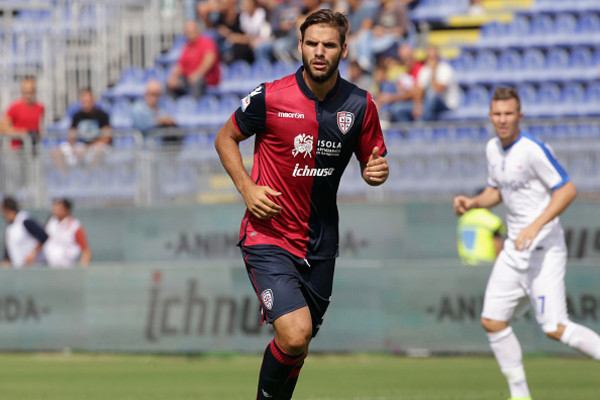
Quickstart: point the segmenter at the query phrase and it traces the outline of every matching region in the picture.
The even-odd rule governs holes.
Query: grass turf
[[[155,399],[168,400],[208,399],[249,400],[255,398],[256,380],[261,359],[256,356],[203,356],[191,357],[98,355],[24,354],[0,354],[0,398],[14,400],[151,400]],[[380,355],[312,355],[307,360],[295,394],[294,400],[389,400],[393,399],[420,400],[488,400],[508,398],[506,383],[492,357],[438,357],[420,359]],[[600,363],[579,358],[529,357],[524,361],[534,399],[555,400],[571,399],[584,400],[597,400],[600,392]]]

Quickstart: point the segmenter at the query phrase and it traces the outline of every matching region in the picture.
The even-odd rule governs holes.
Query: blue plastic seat
[[[177,125],[186,127],[195,126],[199,123],[198,109],[197,104],[197,100],[193,96],[187,95],[181,97],[176,100],[174,119]]]
[[[564,74],[567,70],[569,66],[569,54],[565,49],[561,48],[551,48],[547,53],[545,58],[545,62],[544,71],[541,71],[543,80],[551,80],[558,81],[564,79]]]
[[[495,72],[497,81],[499,82],[514,83],[518,82],[522,80],[521,72],[520,68],[521,64],[521,55],[515,50],[505,50],[500,53],[498,59],[497,71]]]
[[[578,42],[580,44],[593,45],[600,42],[600,16],[596,13],[589,12],[585,12],[580,15],[578,21],[577,29],[576,30]]]
[[[530,117],[550,117],[560,115],[562,115],[562,109],[559,101],[561,97],[561,91],[557,84],[551,83],[542,83],[538,89],[534,103],[527,112]]]
[[[496,80],[496,76],[494,72],[497,68],[498,63],[498,59],[496,55],[493,51],[489,50],[480,50],[475,56],[473,68],[470,74],[472,77],[472,83],[492,83]]]
[[[554,29],[555,28],[553,19],[548,14],[537,14],[532,17],[530,24],[530,30],[529,35],[520,38],[523,46],[544,46],[549,44],[553,35]]]
[[[552,34],[548,38],[546,45],[568,45],[577,44],[577,37],[576,33],[578,25],[577,17],[573,14],[569,13],[562,13],[555,16],[554,21],[554,26]]]
[[[544,70],[545,66],[545,57],[541,50],[535,49],[526,49],[523,53],[521,60],[521,65],[520,72],[523,80],[536,82],[540,80],[541,76],[540,72]]]
[[[576,117],[582,114],[581,108],[584,104],[585,94],[584,86],[580,83],[573,82],[569,82],[563,86],[561,94],[560,103],[562,111],[562,115]]]
[[[567,71],[565,71],[565,79],[583,79],[581,80],[593,79],[597,73],[596,66],[594,63],[594,56],[591,50],[586,47],[574,47],[571,51],[569,62],[569,67]]]
[[[593,82],[588,85],[585,91],[585,98],[584,105],[582,105],[582,111],[585,116],[600,116],[600,82]]]

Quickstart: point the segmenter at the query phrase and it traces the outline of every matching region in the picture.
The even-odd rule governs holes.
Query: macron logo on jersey
[[[294,157],[299,154],[303,154],[305,159],[307,155],[312,158],[311,152],[313,148],[313,137],[302,133],[295,137],[294,142],[294,150],[291,151]]]
[[[299,112],[294,113],[282,112],[278,112],[278,117],[281,118],[287,118],[300,119],[304,119],[305,117],[306,116],[302,113],[297,113]]]

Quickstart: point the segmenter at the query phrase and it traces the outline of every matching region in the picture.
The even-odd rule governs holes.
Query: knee
[[[549,332],[545,332],[546,336],[551,339],[558,341],[560,341],[562,337],[565,328],[566,327],[562,325],[558,325],[556,330],[554,331]]]
[[[490,333],[499,332],[507,328],[509,324],[508,323],[507,321],[499,321],[481,317],[481,323],[486,332]]]
[[[312,328],[309,326],[300,326],[293,330],[287,330],[283,332],[277,332],[276,337],[277,344],[281,347],[284,352],[291,355],[296,355],[304,353],[307,351],[312,335]]]

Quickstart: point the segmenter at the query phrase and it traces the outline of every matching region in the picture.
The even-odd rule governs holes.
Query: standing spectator
[[[458,107],[460,99],[459,88],[455,71],[449,63],[440,60],[438,48],[429,44],[426,50],[426,56],[425,65],[420,70],[417,79],[417,84],[418,88],[415,100],[415,104],[413,115],[416,119],[421,119],[427,121],[437,120],[441,113]]]
[[[392,122],[405,122],[413,119],[413,111],[418,94],[417,82],[419,73],[423,66],[422,62],[416,60],[414,56],[414,50],[410,44],[406,43],[398,48],[398,55],[401,63],[405,70],[399,76],[393,92],[384,92],[379,94],[375,100],[378,105],[382,107],[382,113],[388,113]]]
[[[72,207],[71,201],[67,199],[58,199],[53,202],[52,214],[45,227],[48,239],[44,244],[42,250],[46,261],[50,267],[57,268],[65,268],[73,266],[79,260],[79,265],[84,268],[88,266],[91,260],[92,256],[86,237],[85,231],[81,223],[78,219],[71,215]]]
[[[4,240],[5,246],[2,264],[6,267],[20,268],[34,263],[43,245],[47,241],[48,236],[42,227],[34,220],[30,216],[27,212],[19,210],[18,204],[14,198],[10,197],[4,197],[2,205],[2,214],[8,225],[6,226]]]
[[[91,89],[87,88],[80,91],[79,96],[80,110],[73,115],[71,125],[67,142],[62,143],[58,149],[53,149],[52,154],[56,164],[60,168],[66,172],[66,166],[73,167],[79,162],[83,162],[89,165],[96,165],[104,155],[112,140],[112,133],[108,114],[96,106],[93,94]]]
[[[0,133],[17,136],[18,135],[30,135],[34,145],[39,138],[41,125],[44,112],[44,107],[41,103],[37,102],[36,95],[36,82],[34,78],[28,77],[21,82],[21,98],[10,105],[7,111],[3,116],[0,122]],[[11,143],[12,148],[20,148],[22,144],[21,140],[15,139]]]
[[[341,78],[338,69],[339,61],[347,55],[346,35],[349,24],[343,14],[324,9],[309,15],[300,28],[301,36],[298,46],[304,64],[295,73],[276,81],[261,84],[242,101],[242,105],[216,134],[215,145],[221,161],[248,206],[240,228],[240,246],[249,278],[261,302],[264,320],[273,324],[275,334],[265,351],[259,378],[257,400],[274,399],[291,400],[311,340],[318,332],[331,297],[335,260],[338,254],[338,218],[336,194],[343,171],[354,153],[360,164],[361,176],[368,185],[377,186],[385,182],[389,175],[385,146],[376,107],[369,93]],[[255,134],[255,162],[250,176],[243,164],[238,144]],[[332,151],[322,143],[333,143]]]
[[[179,60],[173,68],[167,80],[167,87],[170,94],[175,97],[189,92],[194,97],[199,98],[204,92],[207,86],[215,86],[219,84],[220,78],[220,55],[216,43],[211,37],[200,34],[200,29],[195,21],[186,21],[184,27],[184,31],[186,38],[186,42]]]
[[[377,56],[387,53],[391,51],[395,52],[395,48],[408,36],[409,26],[408,14],[406,5],[403,1],[389,0],[380,0],[380,6],[371,29],[364,29],[360,31],[360,35],[357,40],[357,59],[363,69],[368,71],[372,71],[375,65]]]
[[[150,131],[156,128],[162,128],[175,127],[176,125],[174,120],[165,108],[161,107],[159,101],[162,95],[162,85],[157,79],[152,79],[147,82],[143,99],[136,101],[132,108],[133,127],[138,130],[146,137]]]
[[[249,63],[254,63],[254,53],[251,46],[251,42],[250,38],[242,28],[241,23],[241,16],[238,9],[236,0],[222,0],[221,7],[217,24],[219,37],[219,48],[225,62],[229,64],[237,60],[243,60]]]

